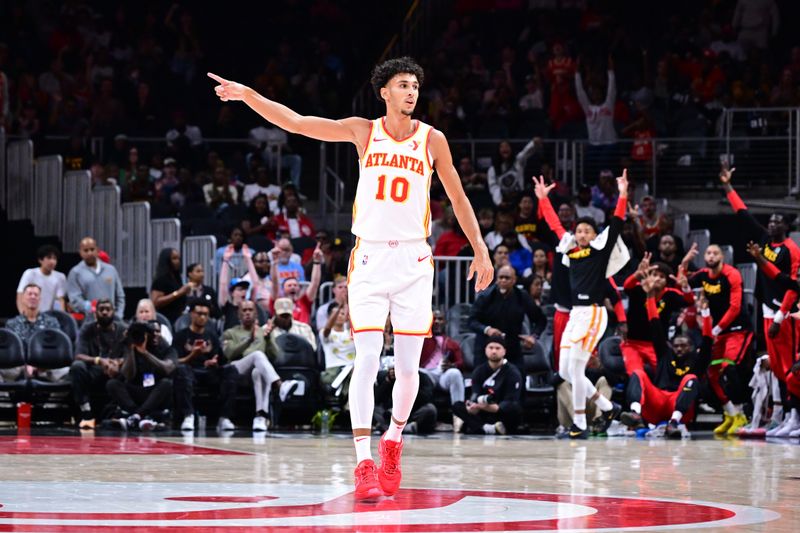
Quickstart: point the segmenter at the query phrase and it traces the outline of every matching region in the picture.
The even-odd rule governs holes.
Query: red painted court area
[[[89,437],[65,436],[56,437],[23,435],[16,436],[0,436],[0,454],[63,455],[174,455],[248,455],[243,452],[161,441],[155,438],[143,437]]]

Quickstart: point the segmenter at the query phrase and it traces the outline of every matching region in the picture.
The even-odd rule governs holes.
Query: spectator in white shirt
[[[19,312],[22,313],[25,307],[23,301],[24,288],[30,284],[34,284],[41,288],[41,294],[39,304],[39,311],[42,312],[55,309],[66,310],[65,300],[66,290],[66,276],[62,273],[55,270],[59,257],[59,250],[53,245],[43,245],[37,251],[37,257],[40,267],[27,269],[23,274],[17,288],[16,305]]]
[[[329,314],[326,323],[319,333],[320,343],[325,356],[325,369],[319,377],[323,385],[331,388],[333,396],[339,398],[342,404],[346,403],[349,384],[350,375],[355,357],[355,348],[348,320],[349,313],[347,304],[341,305],[332,302],[329,308]]]
[[[249,131],[251,143],[261,151],[264,159],[271,167],[275,167],[276,159],[280,153],[280,167],[289,171],[290,179],[299,191],[300,187],[300,180],[302,169],[302,159],[299,155],[292,153],[292,149],[288,144],[288,137],[285,131],[276,127],[268,128],[260,126]]]
[[[343,276],[337,276],[332,289],[333,299],[320,306],[317,310],[315,318],[315,325],[317,330],[322,330],[327,322],[329,315],[329,310],[334,307],[343,305],[347,303],[348,294],[347,289],[347,279]]]
[[[260,194],[266,195],[269,203],[269,211],[276,214],[279,210],[278,201],[281,192],[281,188],[276,184],[271,182],[268,170],[265,166],[261,165],[256,168],[256,182],[249,184],[244,187],[243,196],[243,203],[248,206],[253,199]]]

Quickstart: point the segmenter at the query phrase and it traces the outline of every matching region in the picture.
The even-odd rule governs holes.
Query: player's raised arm
[[[341,142],[351,142],[359,146],[364,142],[369,134],[370,121],[364,118],[354,117],[336,120],[313,116],[307,116],[301,115],[284,105],[266,98],[247,86],[233,81],[228,80],[209,72],[208,76],[219,83],[215,88],[216,95],[223,101],[242,101],[266,120],[288,132],[299,134],[322,141]]]
[[[430,140],[430,148],[436,171],[452,204],[453,210],[459,224],[470,243],[475,256],[470,266],[468,279],[472,279],[473,275],[477,275],[475,287],[476,292],[480,292],[491,284],[495,272],[484,241],[473,209],[465,194],[459,177],[453,165],[452,156],[445,135],[437,130],[432,130]]]

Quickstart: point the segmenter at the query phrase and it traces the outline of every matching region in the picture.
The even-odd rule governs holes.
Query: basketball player
[[[704,252],[705,268],[694,273],[689,279],[690,286],[694,288],[702,288],[705,296],[708,301],[713,323],[714,342],[712,348],[712,360],[708,369],[709,383],[723,406],[724,412],[723,423],[714,429],[715,434],[735,435],[739,428],[748,424],[742,406],[746,398],[745,388],[738,371],[737,367],[742,361],[750,345],[753,336],[743,312],[743,295],[741,273],[734,267],[725,263],[722,249],[717,244],[710,244]]]
[[[769,429],[766,433],[766,437],[800,437],[800,361],[796,357],[791,360],[782,364],[788,365],[780,369],[780,383],[785,384],[787,391],[790,411],[780,425],[775,428]],[[759,271],[763,273],[770,279],[779,284],[784,290],[800,293],[800,286],[795,278],[780,270],[775,263],[768,260],[758,244],[752,241],[748,243],[747,250],[754,258],[759,267]],[[778,369],[772,368],[773,372],[778,376]],[[773,421],[777,417],[773,413]]]
[[[658,366],[651,328],[646,311],[647,294],[641,284],[646,278],[652,278],[655,292],[656,309],[663,332],[663,337],[667,339],[671,317],[677,312],[694,303],[693,293],[684,274],[680,271],[677,277],[673,275],[671,267],[665,263],[657,262],[651,266],[650,262],[651,254],[646,252],[636,271],[625,280],[623,287],[629,298],[628,311],[628,325],[627,338],[620,345],[627,374],[631,376],[637,370],[644,370],[646,363],[653,371]],[[678,282],[679,288],[667,287],[670,277]]]
[[[608,228],[598,235],[596,223],[592,218],[582,217],[577,222],[574,235],[564,230],[548,198],[548,194],[556,184],[546,185],[543,177],[533,179],[544,218],[560,239],[559,248],[569,262],[570,283],[572,298],[570,316],[563,334],[560,348],[559,375],[571,383],[574,409],[573,424],[569,431],[569,437],[573,439],[585,439],[588,435],[585,407],[587,398],[593,399],[602,412],[602,427],[596,428],[601,433],[606,431],[611,422],[621,411],[620,407],[599,394],[585,374],[587,362],[606,329],[608,318],[603,302],[605,296],[606,278],[611,277],[624,266],[628,259],[627,248],[618,245],[618,239],[627,210],[627,170],[623,170],[623,177],[617,178],[619,198],[614,214],[609,222]]]
[[[392,495],[398,490],[401,478],[402,432],[416,397],[419,384],[418,369],[423,339],[431,334],[433,265],[432,252],[426,241],[430,233],[429,191],[432,173],[436,171],[451,201],[457,220],[471,244],[475,257],[470,266],[468,278],[476,277],[475,291],[484,290],[492,281],[493,267],[472,208],[463,191],[445,136],[430,126],[412,118],[424,72],[410,57],[389,60],[376,66],[372,73],[371,82],[377,98],[386,104],[386,115],[376,120],[354,117],[337,120],[300,115],[283,105],[265,98],[248,87],[210,74],[220,84],[214,89],[222,101],[241,100],[268,121],[285,130],[323,141],[344,141],[353,143],[358,151],[360,172],[353,212],[352,231],[357,237],[348,268],[348,290],[356,356],[349,391],[351,417],[357,460],[355,475],[355,499],[363,500]],[[395,337],[395,365],[396,383],[393,389],[393,411],[391,425],[379,442],[380,470],[371,457],[370,438],[374,401],[373,386],[378,372],[384,325],[390,311]]]
[[[677,335],[670,347],[659,310],[659,298],[664,296],[664,276],[656,269],[643,277],[637,285],[637,289],[647,296],[644,303],[647,319],[646,325],[649,329],[649,342],[656,355],[657,361],[653,366],[653,379],[640,367],[631,371],[626,393],[632,410],[621,415],[622,423],[634,429],[644,426],[644,422],[656,424],[668,420],[664,435],[668,438],[682,438],[682,433],[678,424],[692,419],[694,403],[699,393],[699,382],[697,376],[704,374],[710,360],[712,338],[711,334],[712,324],[708,307],[705,300],[699,305],[702,322],[703,341],[699,350],[694,349],[690,338],[684,335]],[[639,309],[632,314],[641,314]]]
[[[772,417],[773,422],[781,422],[780,427],[773,427],[768,430],[767,436],[788,436],[790,432],[800,428],[800,422],[796,412],[783,419],[783,399],[789,400],[786,384],[786,380],[798,350],[798,339],[800,335],[800,323],[790,315],[796,310],[797,294],[793,291],[787,290],[774,280],[765,275],[763,269],[759,269],[759,273],[756,294],[762,305],[763,323],[767,352],[769,356],[770,366],[779,381],[782,397],[776,399]],[[788,225],[785,215],[773,212],[765,229],[751,214],[731,184],[732,175],[735,170],[723,165],[720,174],[720,180],[733,210],[742,222],[742,226],[748,237],[758,244],[763,258],[792,279],[797,279],[797,273],[800,266],[800,249],[788,235]]]

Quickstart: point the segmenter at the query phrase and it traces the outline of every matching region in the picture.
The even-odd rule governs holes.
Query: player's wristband
[[[780,310],[775,313],[775,314],[773,318],[773,323],[777,324],[781,324],[785,317],[784,313]]]
[[[712,335],[716,337],[717,336],[722,332],[722,329],[718,326],[714,326],[712,329]]]
[[[710,309],[709,309],[705,308],[707,309],[702,309],[700,312],[701,317],[705,318],[710,316]]]

